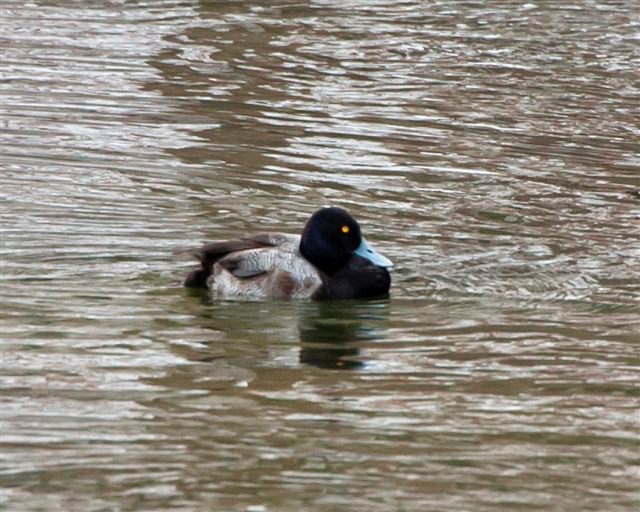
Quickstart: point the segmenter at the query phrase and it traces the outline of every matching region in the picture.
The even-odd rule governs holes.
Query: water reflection
[[[364,343],[384,339],[387,335],[390,307],[390,300],[366,301],[311,302],[242,302],[224,301],[212,302],[207,292],[202,290],[185,289],[184,298],[176,309],[190,310],[194,320],[206,335],[200,340],[201,350],[194,352],[193,347],[178,345],[173,348],[190,361],[203,363],[215,361],[225,352],[220,347],[240,337],[264,348],[267,343],[272,349],[275,345],[280,352],[286,352],[294,347],[299,351],[297,363],[328,369],[364,369],[367,363],[361,356],[360,346]],[[279,354],[266,354],[261,364],[268,365],[274,360],[282,361]],[[286,358],[286,366],[296,366],[292,359]],[[242,347],[238,344],[236,355],[241,351]]]
[[[386,328],[384,322],[389,316],[389,302],[374,302],[366,303],[349,301],[341,303],[319,303],[310,305],[302,309],[298,323],[301,346],[299,362],[321,368],[336,369],[361,369],[366,365],[366,361],[359,359],[360,351],[358,347],[358,342],[375,340],[385,336]]]

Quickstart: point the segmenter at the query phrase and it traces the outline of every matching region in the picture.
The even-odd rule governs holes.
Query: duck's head
[[[328,274],[332,274],[345,267],[355,255],[369,260],[372,264],[381,267],[388,268],[392,266],[392,262],[372,248],[363,238],[359,224],[346,210],[334,207],[320,209],[314,213],[307,223],[302,234],[300,249],[302,256],[320,270]]]

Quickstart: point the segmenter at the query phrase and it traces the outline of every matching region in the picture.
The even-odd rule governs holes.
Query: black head
[[[321,209],[314,213],[307,223],[302,234],[300,249],[301,254],[318,269],[328,274],[333,274],[346,265],[362,242],[361,230],[356,220],[344,209],[333,207]]]

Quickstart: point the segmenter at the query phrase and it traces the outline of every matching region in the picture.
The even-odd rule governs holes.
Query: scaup
[[[363,238],[359,224],[346,210],[335,207],[319,209],[311,216],[301,235],[277,234],[261,234],[244,238],[210,243],[199,248],[187,251],[200,261],[202,267],[189,273],[184,286],[209,288],[214,299],[250,300],[273,299],[306,299],[323,300],[346,299],[362,299],[388,295],[391,279],[388,269],[392,266],[391,261],[374,250]]]

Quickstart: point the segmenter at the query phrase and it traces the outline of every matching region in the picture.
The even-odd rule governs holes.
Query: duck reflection
[[[304,308],[299,317],[298,324],[299,335],[301,346],[299,357],[300,363],[322,368],[347,370],[364,368],[365,362],[360,357],[360,342],[373,340],[382,336],[382,326],[386,323],[379,321],[387,318],[389,309],[387,301],[367,302],[341,302],[313,303]]]
[[[390,305],[389,300],[361,301],[297,302],[212,302],[208,294],[187,290],[176,310],[191,313],[190,327],[200,332],[194,339],[206,333],[200,345],[186,344],[172,345],[173,350],[190,361],[208,362],[220,359],[253,359],[257,347],[267,352],[262,352],[260,366],[266,365],[272,367],[275,361],[288,366],[296,360],[289,358],[292,343],[299,342],[298,363],[320,368],[346,370],[364,368],[367,364],[360,354],[363,343],[386,338]],[[253,347],[248,354],[248,347]]]

